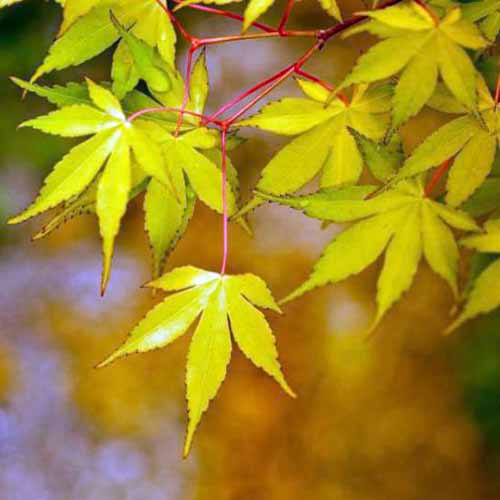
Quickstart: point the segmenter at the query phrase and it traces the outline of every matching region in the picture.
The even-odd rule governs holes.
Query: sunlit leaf
[[[154,308],[147,315],[136,327],[122,346],[99,366],[103,366],[125,355],[164,347],[186,332],[201,313],[201,318],[192,339],[188,356],[186,378],[189,421],[184,453],[188,455],[197,425],[210,402],[216,395],[225,377],[231,354],[231,332],[243,353],[257,366],[274,378],[289,395],[294,396],[282,373],[272,332],[264,316],[253,305],[279,310],[264,282],[258,277],[248,274],[232,276],[224,276],[189,266],[185,266],[166,274],[149,285],[153,287],[175,292]]]

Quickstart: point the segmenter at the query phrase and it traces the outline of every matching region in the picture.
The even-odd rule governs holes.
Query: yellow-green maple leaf
[[[472,62],[464,49],[479,49],[487,46],[488,42],[473,23],[463,18],[459,7],[453,7],[440,19],[437,14],[432,15],[416,2],[406,2],[384,9],[361,12],[372,19],[356,28],[355,32],[366,30],[384,39],[359,58],[355,66],[335,92],[353,84],[371,82],[386,79],[400,73],[400,77],[395,89],[393,101],[393,127],[397,127],[416,114],[422,108],[432,95],[440,74],[444,82],[457,99],[471,110],[476,109],[476,71]]]
[[[369,87],[362,85],[357,87],[349,104],[338,97],[325,107],[326,94],[320,84],[301,85],[305,93],[315,97],[310,99],[300,98],[287,98],[268,104],[258,113],[239,122],[238,125],[258,128],[284,135],[298,135],[278,152],[264,168],[256,187],[260,191],[275,195],[289,194],[297,191],[321,172],[321,187],[339,186],[353,184],[359,180],[363,167],[363,160],[354,133],[379,142],[384,136],[387,129],[392,89],[387,85]],[[260,203],[255,198],[243,210],[254,208]]]
[[[377,313],[374,323],[374,327],[387,311],[411,285],[420,260],[423,255],[432,269],[447,281],[456,295],[457,291],[456,277],[458,262],[458,250],[452,233],[448,226],[461,230],[473,231],[478,229],[473,219],[464,213],[426,198],[420,181],[413,180],[402,182],[383,193],[367,200],[361,200],[352,188],[347,188],[348,192],[337,193],[333,190],[329,192],[298,197],[271,197],[273,201],[304,210],[309,215],[330,222],[357,222],[337,235],[325,249],[306,282],[285,298],[284,302],[292,300],[317,287],[338,282],[360,272],[371,264],[386,250],[385,261],[377,285]]]
[[[500,28],[500,0],[484,0],[482,1],[476,1],[463,5],[462,9],[465,17],[467,19],[474,22],[479,22],[480,29],[489,40],[494,41],[498,35]]]
[[[492,311],[500,306],[500,258],[497,258],[477,277],[468,296],[463,310],[459,316],[450,326],[446,331],[449,333],[457,328],[467,321],[479,315]],[[495,254],[500,254],[500,219],[490,219],[484,226],[486,233],[478,235],[471,236],[462,240],[462,245],[480,252]]]
[[[230,276],[206,271],[189,265],[172,271],[153,282],[149,286],[173,293],[148,313],[144,319],[136,326],[125,343],[99,366],[104,366],[125,355],[157,349],[168,345],[185,333],[201,314],[200,320],[191,341],[187,363],[186,379],[189,421],[184,451],[185,456],[189,453],[194,433],[211,400],[215,397],[225,377],[231,354],[231,332],[236,343],[247,358],[276,380],[287,394],[294,396],[281,371],[274,337],[265,317],[255,306],[280,311],[264,281],[255,275],[247,274]]]
[[[77,137],[95,134],[93,137],[74,147],[54,168],[51,174],[47,177],[38,197],[23,213],[11,219],[9,223],[19,223],[68,201],[82,193],[91,184],[105,164],[104,172],[97,185],[96,206],[103,243],[104,266],[102,285],[103,290],[108,280],[114,243],[129,197],[132,186],[131,179],[131,163],[130,156],[133,152],[135,160],[144,171],[168,189],[172,189],[170,180],[161,148],[150,136],[141,121],[130,123],[125,116],[119,102],[113,94],[106,89],[88,80],[88,89],[93,106],[84,104],[67,106],[43,116],[25,122],[22,126],[29,126],[44,132],[69,137]]]
[[[131,33],[151,47],[157,49],[159,54],[164,61],[173,68],[174,64],[176,35],[169,18],[156,0],[67,0],[65,4],[65,13],[61,33],[49,50],[47,57],[35,73],[33,80],[49,72],[80,64],[94,57],[105,50],[118,40],[119,34],[110,17],[110,8],[114,12],[122,24],[127,27],[131,27]],[[122,48],[122,62],[127,59],[124,54],[126,50]]]
[[[449,171],[446,188],[447,192],[446,202],[452,206],[458,206],[468,199],[485,180],[491,171],[500,140],[500,124],[497,111],[497,106],[483,79],[478,77],[478,114],[466,114],[447,123],[425,139],[405,162],[396,177],[396,181],[428,170],[439,165],[445,161],[454,157],[453,163]],[[438,108],[445,103],[448,110],[452,102],[451,96],[440,98]]]

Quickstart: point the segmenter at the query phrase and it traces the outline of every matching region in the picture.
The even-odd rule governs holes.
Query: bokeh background
[[[0,12],[0,498],[4,500],[390,500],[472,500],[500,498],[500,313],[482,317],[449,339],[441,335],[453,305],[448,287],[422,263],[411,291],[392,309],[371,341],[362,340],[374,312],[374,292],[379,263],[344,283],[316,291],[287,306],[283,317],[271,317],[287,377],[300,397],[293,402],[275,384],[235,351],[227,379],[199,428],[190,458],[180,459],[186,419],[183,378],[189,335],[167,349],[126,359],[100,371],[92,368],[120,343],[133,325],[159,298],[138,287],[149,278],[150,264],[139,199],[130,209],[118,245],[110,288],[105,298],[99,298],[100,252],[96,222],[91,215],[73,221],[43,241],[31,243],[29,238],[42,221],[7,228],[5,220],[29,203],[52,164],[71,146],[70,142],[16,127],[20,122],[49,109],[41,99],[31,96],[22,101],[20,91],[7,79],[11,75],[28,78],[43,57],[57,29],[61,10],[52,2],[29,0]],[[231,226],[230,272],[250,271],[265,277],[279,298],[303,280],[324,245],[339,228],[321,229],[320,223],[286,209],[267,205],[252,215],[255,240]],[[286,40],[212,47],[208,55],[212,86],[211,109],[252,83],[294,60],[307,46],[308,41]],[[189,230],[167,265],[189,263],[216,270],[220,256],[220,219],[199,204]],[[247,194],[261,169],[283,141],[255,132],[233,155]],[[369,38],[358,37],[349,41],[335,40],[307,68],[336,83],[343,76]],[[51,75],[45,81],[58,83],[90,76],[97,80],[109,79],[109,52],[78,68]],[[186,11],[181,16],[192,31],[206,35],[238,32],[236,23]],[[299,3],[290,21],[297,26],[312,28],[332,23],[312,0]],[[403,130],[408,149],[446,118],[428,110]],[[342,1],[345,14],[364,7],[361,3]],[[279,0],[267,20],[276,22],[284,2]],[[292,82],[272,95],[297,92]]]

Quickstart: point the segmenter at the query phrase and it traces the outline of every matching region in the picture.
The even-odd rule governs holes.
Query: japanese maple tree
[[[384,254],[376,295],[377,310],[372,329],[410,286],[422,259],[447,283],[462,309],[447,328],[450,332],[466,321],[500,306],[500,227],[500,170],[498,162],[500,79],[493,75],[500,24],[500,0],[481,0],[464,3],[450,0],[390,0],[374,4],[344,20],[341,0],[320,0],[321,7],[332,17],[330,26],[313,29],[291,29],[288,22],[295,0],[288,0],[277,27],[259,21],[275,0],[248,0],[242,15],[211,5],[230,4],[229,0],[60,0],[64,16],[57,38],[30,81],[12,78],[19,87],[46,99],[57,108],[49,114],[26,121],[20,125],[64,137],[85,137],[55,165],[33,203],[9,223],[19,223],[53,209],[53,218],[34,236],[39,239],[78,214],[96,213],[103,252],[102,294],[110,278],[114,244],[129,201],[143,194],[144,224],[154,260],[151,286],[170,294],[147,314],[126,340],[100,367],[131,353],[145,352],[168,345],[196,324],[188,355],[186,378],[189,422],[184,454],[189,452],[196,426],[225,378],[234,342],[250,361],[274,378],[286,393],[295,397],[282,372],[272,331],[261,309],[282,312],[264,281],[253,274],[227,275],[229,223],[239,224],[250,233],[250,213],[266,202],[281,204],[328,223],[347,225],[327,246],[308,278],[279,303],[284,304],[321,286],[336,283],[360,272]],[[298,37],[311,39],[310,48],[294,62],[240,93],[211,114],[204,112],[210,89],[206,60],[210,46],[237,41]],[[186,265],[163,274],[166,259],[189,225],[197,199],[221,215],[223,230],[221,269],[205,270]],[[241,143],[245,127],[291,137],[262,170],[251,198],[243,204],[239,196],[238,166],[233,165],[228,154]],[[371,34],[374,41],[341,82],[329,83],[303,69],[335,36],[353,37],[362,31]],[[38,80],[52,72],[83,63],[113,46],[109,81],[68,82],[65,86],[42,86]],[[409,153],[400,135],[400,127],[423,111],[427,106],[450,118]],[[231,18],[241,30],[232,35],[195,36],[182,25],[182,9],[194,9],[204,15]],[[304,97],[286,97],[256,109],[264,97],[293,75]],[[477,259],[466,287],[457,279],[460,259]],[[189,45],[183,71],[177,70],[176,43],[179,36]],[[0,0],[1,8],[23,0]],[[317,178],[319,189],[309,188]]]

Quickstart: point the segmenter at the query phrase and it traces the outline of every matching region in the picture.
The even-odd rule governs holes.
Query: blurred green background
[[[16,127],[22,121],[49,109],[41,99],[22,94],[8,79],[11,74],[27,79],[42,59],[57,30],[61,10],[52,2],[29,0],[0,12],[0,446],[0,499],[5,500],[194,500],[423,500],[500,499],[500,312],[481,318],[450,338],[440,336],[454,303],[447,287],[423,264],[411,290],[389,314],[372,341],[362,340],[374,310],[373,295],[379,264],[342,284],[316,291],[286,307],[284,316],[271,318],[287,377],[300,397],[294,401],[284,396],[276,385],[235,351],[226,382],[201,424],[191,456],[185,462],[180,458],[185,425],[184,369],[189,337],[181,339],[168,349],[126,359],[98,372],[94,369],[157,299],[138,287],[149,278],[149,257],[139,199],[131,208],[119,240],[109,293],[99,298],[100,252],[95,220],[91,216],[72,221],[45,240],[31,244],[29,238],[41,221],[8,228],[4,220],[28,204],[52,164],[70,147],[70,142]],[[322,230],[319,223],[281,207],[264,206],[251,217],[256,237],[252,240],[237,227],[231,227],[230,272],[251,271],[266,278],[279,298],[301,281],[337,227]],[[212,83],[212,109],[245,87],[294,60],[309,42],[292,40],[229,45],[210,49],[208,57]],[[167,265],[190,264],[216,269],[220,256],[220,218],[198,205],[192,225]],[[263,165],[283,142],[258,132],[232,156],[248,193]],[[336,83],[369,39],[360,37],[330,44],[307,68]],[[78,68],[51,75],[46,82],[59,83],[89,76],[97,80],[109,79],[109,52]],[[236,23],[191,12],[181,13],[191,31],[207,35],[238,32]],[[402,131],[408,148],[444,120],[438,113],[427,111]],[[290,23],[309,28],[332,23],[312,0],[299,3]],[[364,7],[360,2],[343,2],[346,14]],[[284,3],[279,1],[267,20],[276,22]],[[296,92],[291,82],[272,96]]]

